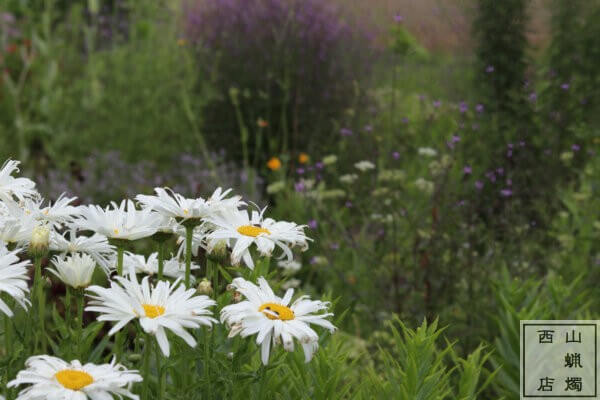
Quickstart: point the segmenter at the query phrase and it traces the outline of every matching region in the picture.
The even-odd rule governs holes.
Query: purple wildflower
[[[488,73],[490,73],[494,72],[495,69],[493,65],[489,65],[487,66],[485,71]]]
[[[504,197],[508,197],[512,196],[513,193],[511,189],[502,189],[500,192],[500,194]]]
[[[319,170],[324,168],[324,166],[323,162],[319,161],[315,163],[315,164],[316,169],[320,169]]]
[[[350,208],[353,206],[352,202],[348,200],[348,201],[345,202],[345,207]]]
[[[350,136],[354,133],[348,128],[343,128],[340,130],[340,134],[343,136]]]
[[[392,153],[392,157],[396,160],[398,160],[400,157],[400,153],[397,151],[396,151]]]
[[[397,23],[399,23],[403,22],[404,18],[402,15],[396,14],[394,17],[394,21]]]
[[[560,85],[560,88],[566,91],[567,90],[570,88],[570,84],[568,83],[564,83]]]
[[[465,101],[461,101],[459,104],[459,110],[461,113],[465,113],[468,109],[468,106],[466,102]]]
[[[477,180],[474,185],[475,185],[475,186],[477,190],[481,190],[484,186],[484,183],[479,180]]]
[[[368,124],[364,126],[364,130],[365,132],[369,132],[369,133],[373,131],[373,126],[369,124]]]
[[[482,113],[484,110],[484,105],[482,104],[477,104],[475,108],[478,113]]]
[[[439,100],[435,100],[433,103],[433,107],[435,108],[439,108],[441,105],[441,101]]]
[[[534,92],[533,92],[529,94],[529,100],[532,102],[536,102],[537,100],[537,94]]]
[[[317,229],[318,224],[316,220],[314,219],[312,219],[308,221],[308,224],[309,228],[313,229]]]
[[[296,173],[299,175],[303,175],[305,173],[305,169],[300,167],[301,168],[297,168],[296,171]]]
[[[463,169],[463,173],[466,175],[470,175],[472,172],[472,167],[468,165],[466,165]]]
[[[579,150],[581,149],[580,146],[578,144],[573,144],[571,147],[571,149],[575,152],[581,151]]]
[[[305,186],[303,182],[301,181],[297,182],[296,182],[294,186],[296,192],[303,192],[305,190]]]

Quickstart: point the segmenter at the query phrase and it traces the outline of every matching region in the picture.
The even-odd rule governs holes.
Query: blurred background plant
[[[337,297],[336,312],[347,311],[340,336],[327,348],[334,360],[321,357],[307,369],[273,370],[273,384],[291,396],[389,398],[393,383],[434,377],[437,382],[404,387],[406,398],[518,398],[518,320],[524,318],[598,318],[599,304],[590,294],[600,282],[599,147],[600,1],[469,0],[455,6],[438,0],[357,2],[256,0],[165,0],[151,3],[117,0],[23,2],[6,0],[0,16],[0,156],[22,159],[26,174],[36,177],[42,192],[55,199],[63,190],[85,202],[101,203],[166,185],[188,196],[208,194],[215,186],[231,187],[272,212],[272,216],[307,224],[315,243],[291,265],[280,265],[279,276],[286,285],[310,293],[328,292]],[[428,360],[426,372],[414,369],[414,358]],[[331,372],[332,380],[319,381],[320,369]],[[241,384],[239,393],[256,390]],[[362,386],[356,377],[370,376]]]

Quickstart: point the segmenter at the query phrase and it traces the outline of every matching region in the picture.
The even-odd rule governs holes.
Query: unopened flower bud
[[[212,294],[213,290],[212,286],[210,281],[205,278],[204,279],[203,278],[199,284],[198,283],[197,291],[199,294],[208,295]]]
[[[236,291],[233,296],[233,302],[235,303],[239,303],[242,299],[242,294],[240,292]]]
[[[49,229],[44,225],[39,225],[34,228],[32,234],[29,249],[30,254],[35,257],[39,257],[43,256],[48,252],[49,244]]]

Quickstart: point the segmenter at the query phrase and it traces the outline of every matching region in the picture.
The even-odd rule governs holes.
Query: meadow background
[[[166,185],[188,197],[210,195],[216,186],[231,187],[278,218],[306,224],[314,243],[299,259],[300,271],[279,269],[281,282],[309,294],[326,293],[334,302],[338,331],[319,351],[326,355],[310,364],[269,370],[269,384],[291,398],[519,398],[519,319],[598,319],[600,304],[596,295],[600,281],[600,159],[600,0],[380,0],[165,0],[149,2],[118,0],[3,0],[0,13],[0,159],[21,159],[23,173],[36,181],[41,193],[54,200],[64,191],[86,203],[104,204]],[[254,396],[262,396],[251,373],[243,383]]]

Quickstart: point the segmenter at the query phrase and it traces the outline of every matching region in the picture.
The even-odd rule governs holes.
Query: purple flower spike
[[[308,223],[309,228],[313,229],[317,229],[318,224],[316,220],[315,219],[311,219]]]

